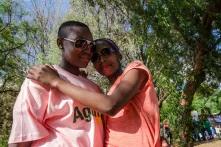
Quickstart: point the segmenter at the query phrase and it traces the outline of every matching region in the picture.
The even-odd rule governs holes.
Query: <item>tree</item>
[[[29,45],[31,49],[34,50],[33,57],[35,62],[43,64],[44,63],[49,63],[49,62],[47,62],[51,60],[47,60],[52,57],[51,52],[50,52],[56,43],[56,39],[57,33],[56,35],[53,31],[57,30],[58,23],[62,20],[65,10],[65,8],[61,8],[65,5],[65,1],[63,0],[57,1],[54,4],[54,0],[46,0],[48,1],[42,0],[32,0],[28,3],[30,3],[30,7],[33,8],[28,12],[32,14],[31,18],[30,18],[32,23],[33,23],[38,30],[35,34],[30,35],[30,39],[34,40],[33,41],[33,43]],[[52,63],[54,63],[55,62],[50,62]]]
[[[179,92],[180,96],[176,98],[179,104],[179,99],[186,103],[182,106],[178,107],[179,116],[178,117],[181,125],[180,130],[185,136],[184,144],[188,145],[191,142],[190,137],[190,130],[191,126],[190,121],[190,114],[192,101],[197,90],[203,82],[216,88],[220,82],[220,70],[216,70],[220,68],[220,37],[221,2],[218,0],[209,0],[205,1],[199,0],[190,0],[178,1],[174,0],[166,1],[161,0],[149,1],[144,0],[138,1],[124,0],[120,1],[110,0],[108,4],[119,10],[118,12],[126,15],[131,27],[132,33],[134,36],[135,44],[139,46],[141,56],[143,60],[153,72],[156,80],[156,84],[160,90],[160,92],[167,93],[170,91],[166,86],[166,84],[161,84],[164,76],[169,82],[174,84],[173,88]],[[107,6],[107,1],[98,0],[94,1],[88,0],[91,5],[97,7],[97,5],[102,6]],[[170,97],[163,98],[165,100]]]
[[[83,22],[88,25],[92,32],[94,37],[94,39],[101,38],[112,38],[118,45],[119,46],[124,57],[123,62],[123,66],[124,66],[130,61],[138,55],[138,50],[136,50],[136,46],[134,46],[134,41],[131,32],[129,32],[125,31],[126,27],[124,23],[123,22],[125,21],[123,16],[121,15],[119,16],[115,9],[116,8],[111,5],[107,6],[109,5],[102,6],[96,5],[96,7],[94,7],[88,4],[87,1],[82,1],[78,0],[80,1],[74,1],[71,3],[70,10],[65,18],[65,20],[75,20]],[[96,82],[98,84],[106,91],[108,87],[107,83],[109,83],[107,81],[98,74],[92,66],[93,65],[89,65],[86,70],[88,73],[88,77],[92,80]]]
[[[34,32],[37,30],[30,26],[28,22],[24,20],[25,13],[22,8],[19,4],[13,1],[2,0],[0,3],[0,61],[0,101],[1,109],[0,114],[1,118],[0,123],[0,127],[2,128],[0,132],[0,138],[7,136],[11,127],[12,113],[11,114],[14,101],[17,95],[20,88],[21,83],[25,77],[24,72],[26,69],[28,63],[26,59],[28,59],[28,55],[25,49],[26,45],[30,42],[29,37],[30,33]]]

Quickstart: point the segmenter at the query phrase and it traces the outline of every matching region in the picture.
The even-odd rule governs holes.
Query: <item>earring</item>
[[[59,48],[63,50],[63,46],[61,45],[59,45]]]

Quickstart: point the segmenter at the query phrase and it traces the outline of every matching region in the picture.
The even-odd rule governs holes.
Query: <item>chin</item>
[[[88,64],[89,63],[84,63],[86,64],[81,64],[80,68],[86,68]]]
[[[102,74],[103,76],[108,77],[112,76],[112,73],[103,72]]]
[[[81,68],[84,68],[88,66],[89,62],[90,61],[84,61],[86,62],[82,62],[82,66],[84,67]]]

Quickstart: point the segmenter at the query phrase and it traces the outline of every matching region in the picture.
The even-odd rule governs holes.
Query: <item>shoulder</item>
[[[142,85],[144,84],[148,81],[149,77],[149,73],[148,70],[144,64],[140,61],[138,60],[136,60],[128,64],[126,68],[124,69],[123,73],[118,79],[116,83],[118,82],[121,83],[124,81],[124,83],[129,83],[134,86],[138,85]],[[141,84],[142,82],[143,84]]]
[[[35,112],[40,112],[35,110],[42,110],[46,107],[48,100],[47,100],[49,92],[49,88],[48,87],[33,80],[27,79],[25,79],[22,85],[19,93],[16,99],[14,106],[13,113],[18,114],[26,113],[28,114],[30,113],[35,114]],[[39,114],[41,113],[36,113],[36,115]]]
[[[142,61],[138,60],[135,60],[131,62],[127,65],[134,65],[135,66],[144,65]]]
[[[139,60],[135,60],[131,62],[127,65],[130,66],[140,66],[145,64],[141,61]]]
[[[136,68],[137,73],[136,71],[137,74],[142,74],[143,76],[143,74],[151,77],[150,74],[149,69],[144,65],[142,61],[136,60],[134,61],[133,61],[127,65],[123,73],[124,75],[128,73],[130,71],[134,71]]]
[[[139,60],[135,60],[128,64],[123,73],[122,77],[124,77],[128,75],[132,75],[129,77],[133,76],[131,77],[137,77],[138,80],[139,78],[142,82],[144,79],[144,84],[146,83],[147,85],[152,83],[152,77],[151,73],[147,67],[145,66],[143,62]]]
[[[44,91],[48,91],[49,89],[50,88],[46,85],[39,82],[38,81],[26,78],[23,83],[21,87],[21,90],[29,89],[32,90]],[[31,92],[33,91],[28,91]]]
[[[61,78],[66,81],[67,81],[76,86],[85,89],[92,91],[100,92],[100,90],[99,86],[90,80],[86,77],[82,76],[77,76],[73,74],[72,74],[69,72],[56,65],[54,65],[54,67],[57,71],[60,77]]]
[[[148,68],[145,66],[143,62],[139,60],[134,60],[136,61],[133,61],[127,65],[124,71],[126,71],[132,69],[141,69],[142,71],[142,69],[148,72],[149,72]]]
[[[31,80],[26,78],[23,83],[22,85],[19,93],[16,100],[16,103],[23,104],[24,102],[26,106],[26,104],[32,104],[30,103],[36,102],[45,101],[45,97],[47,96],[49,91],[49,87],[45,85],[41,84],[38,82],[34,80]]]

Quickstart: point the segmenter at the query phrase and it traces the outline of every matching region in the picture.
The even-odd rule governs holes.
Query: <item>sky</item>
[[[36,7],[46,14],[47,14],[49,10],[50,11],[56,10],[54,14],[55,15],[60,15],[62,17],[67,13],[70,7],[69,0],[15,0],[15,2],[17,2],[23,6],[24,6],[25,9],[28,13],[29,11],[31,15],[29,15],[29,18],[30,20],[35,9],[34,4],[36,4]]]
[[[68,12],[70,10],[70,6],[69,2],[72,0],[14,0],[15,3],[19,3],[14,5],[16,6],[19,5],[26,13],[27,11],[27,15],[23,16],[23,19],[29,21],[31,25],[34,21],[32,20],[35,19],[38,12],[41,15],[39,16],[43,16],[44,20],[49,20],[47,24],[48,27],[49,25],[49,29],[52,29],[54,26],[54,24],[59,24],[59,23]],[[28,60],[29,63],[33,63],[35,62],[35,58],[28,58],[33,56],[25,55],[24,54],[23,58]],[[30,51],[30,54],[35,55],[35,49],[31,49],[28,47]]]

